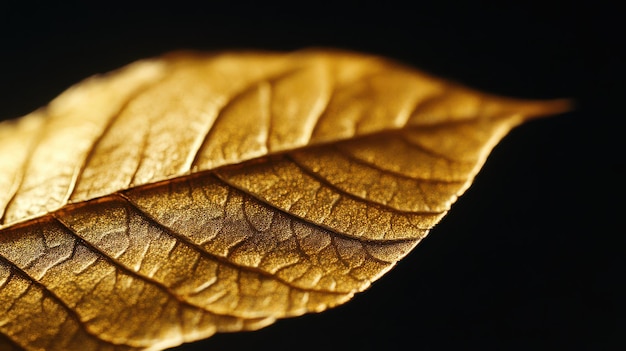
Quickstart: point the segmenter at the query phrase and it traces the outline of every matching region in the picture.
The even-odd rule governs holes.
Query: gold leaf
[[[47,106],[21,119],[0,123],[0,344],[3,348],[33,350],[157,350],[210,336],[214,333],[258,329],[277,319],[320,311],[344,303],[387,271],[419,242],[467,188],[491,149],[511,128],[529,118],[566,111],[567,101],[522,101],[486,95],[429,76],[378,57],[318,50],[286,54],[246,52],[205,55],[185,53],[134,63],[114,73],[93,77],[69,89]]]

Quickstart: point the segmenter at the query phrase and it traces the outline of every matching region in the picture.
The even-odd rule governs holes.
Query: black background
[[[552,347],[559,349],[622,349],[626,333],[624,294],[626,240],[623,220],[626,171],[623,119],[624,77],[618,69],[625,59],[620,10],[607,8],[584,9],[565,4],[546,8],[546,3],[500,4],[433,4],[399,5],[388,1],[344,3],[298,2],[268,5],[212,2],[201,7],[174,0],[165,6],[155,2],[129,5],[64,3],[66,5],[3,2],[0,8],[0,119],[18,117],[44,105],[67,87],[95,73],[108,71],[135,60],[177,49],[219,50],[238,48],[289,50],[313,46],[337,47],[387,56],[437,75],[494,93],[527,98],[575,98],[577,110],[551,118],[533,121],[514,130],[493,152],[474,184],[424,242],[372,287],[345,305],[326,312],[282,321],[256,332],[219,335],[175,350],[316,349],[386,349],[449,350],[482,348],[517,349]]]

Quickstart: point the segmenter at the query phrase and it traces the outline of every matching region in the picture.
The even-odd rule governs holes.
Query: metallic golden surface
[[[46,107],[18,120],[0,123],[0,347],[13,350],[156,350],[207,337],[216,332],[258,329],[278,319],[318,311],[342,304],[367,287],[419,243],[469,185],[494,145],[512,128],[528,118],[565,111],[567,102],[516,101],[482,94],[431,77],[380,58],[350,53],[318,50],[286,54],[247,52],[206,55],[176,54],[135,63],[111,74],[91,78],[69,89]]]

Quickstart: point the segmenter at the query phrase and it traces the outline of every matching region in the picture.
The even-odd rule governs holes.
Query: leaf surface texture
[[[567,108],[565,101],[536,102],[501,98],[466,89],[381,58],[337,51],[310,50],[288,54],[249,52],[210,54],[179,53],[137,62],[110,74],[92,77],[64,92],[46,107],[18,120],[0,123],[0,346],[12,350],[157,350],[210,336],[215,332],[258,329],[277,319],[320,311],[343,303],[370,285],[410,251],[442,217],[469,185],[495,144],[513,127],[531,117],[561,112]]]

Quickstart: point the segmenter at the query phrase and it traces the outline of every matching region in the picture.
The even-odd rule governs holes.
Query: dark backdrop
[[[626,244],[623,225],[625,165],[621,102],[625,80],[617,69],[625,59],[617,9],[580,9],[567,4],[547,9],[546,4],[488,5],[420,4],[410,7],[383,1],[378,4],[295,2],[290,6],[213,3],[200,7],[173,0],[167,6],[149,2],[141,5],[88,4],[44,5],[3,2],[0,8],[0,119],[19,117],[45,104],[67,87],[94,73],[108,71],[135,60],[177,49],[219,50],[233,48],[289,50],[312,46],[331,46],[388,56],[427,71],[493,93],[528,98],[574,97],[579,105],[575,111],[552,118],[533,121],[514,130],[493,152],[471,189],[457,203],[449,214],[407,258],[370,288],[345,305],[326,312],[282,321],[256,332],[223,334],[175,350],[314,349],[393,349],[408,348],[422,350],[495,348],[502,349],[534,349],[544,346],[560,349],[617,349],[626,326],[623,306]]]

